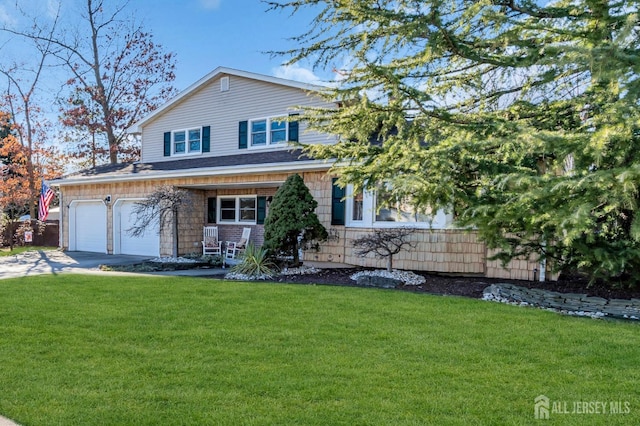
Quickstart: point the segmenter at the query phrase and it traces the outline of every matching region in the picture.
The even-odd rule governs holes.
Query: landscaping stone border
[[[504,284],[493,284],[485,288],[483,292],[483,299],[526,306],[532,306],[551,309],[569,314],[596,317],[608,317],[640,320],[640,299],[608,299],[573,293],[563,293],[539,289],[531,289],[506,283]]]

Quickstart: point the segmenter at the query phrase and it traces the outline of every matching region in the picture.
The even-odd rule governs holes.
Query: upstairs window
[[[285,142],[287,139],[287,123],[284,121],[271,121],[271,144]]]
[[[211,126],[204,126],[190,129],[183,129],[164,132],[164,137],[163,154],[165,157],[187,155],[193,155],[210,152],[211,138]]]
[[[251,146],[263,146],[267,144],[267,120],[260,120],[256,121],[251,121]]]
[[[250,136],[251,147],[261,147],[283,143],[289,140],[287,121],[278,121],[277,117],[272,118],[268,118],[253,120],[250,121],[251,138]]]
[[[201,150],[201,133],[200,129],[193,129],[188,131],[189,137],[189,152],[200,152]]]
[[[200,127],[195,129],[173,131],[173,154],[187,154],[200,153],[202,144],[202,132]]]
[[[240,121],[238,127],[238,149],[257,148],[262,148],[270,146],[284,145],[287,141],[294,142],[299,142],[299,123],[296,118],[299,114],[293,113],[288,116],[288,120],[282,116]]]
[[[181,154],[186,152],[185,137],[185,132],[183,131],[178,131],[173,133],[173,150],[174,154]]]

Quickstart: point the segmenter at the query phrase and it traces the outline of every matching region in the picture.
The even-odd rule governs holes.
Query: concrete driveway
[[[65,252],[58,250],[52,250],[48,251],[41,251],[27,252],[12,256],[0,257],[0,279],[20,277],[43,274],[53,274],[73,272],[84,272],[99,271],[99,265],[121,265],[138,263],[151,257],[145,256],[121,255],[113,255],[85,252]]]

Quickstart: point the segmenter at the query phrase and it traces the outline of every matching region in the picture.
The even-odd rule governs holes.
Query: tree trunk
[[[101,106],[109,148],[109,156],[111,164],[117,164],[118,160],[118,142],[114,132],[111,114],[110,104],[107,98],[101,70],[100,55],[98,44],[98,30],[94,21],[94,12],[92,6],[92,0],[87,0],[88,12],[88,18],[91,26],[92,36],[93,70],[98,93],[97,100]]]
[[[12,220],[8,223],[9,235],[9,243],[10,251],[13,251],[14,247],[14,240],[15,228],[15,224],[13,220]]]
[[[36,213],[37,211],[38,195],[36,190],[33,161],[33,135],[31,123],[30,101],[29,100],[30,94],[24,98],[26,134],[26,142],[27,156],[26,160],[27,178],[28,187],[27,190],[30,195],[31,202],[29,204],[29,212],[31,219],[38,218]]]
[[[178,222],[178,213],[175,209],[173,212],[173,233],[175,237],[174,240],[174,245],[172,251],[172,257],[177,258],[178,256],[179,241]]]
[[[299,253],[299,245],[296,238],[296,243],[294,244],[293,257],[293,265],[291,266],[295,267],[299,266],[300,262]]]

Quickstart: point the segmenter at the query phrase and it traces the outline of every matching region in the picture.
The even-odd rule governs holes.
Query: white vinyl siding
[[[321,99],[308,96],[306,92],[300,89],[252,79],[231,75],[229,91],[220,91],[220,77],[211,81],[145,125],[142,130],[142,162],[172,161],[176,158],[163,156],[163,136],[165,132],[181,129],[198,128],[202,126],[211,126],[211,152],[202,154],[202,156],[225,156],[239,153],[238,144],[238,122],[263,117],[274,117],[289,113],[300,112],[290,109],[296,105],[327,105]],[[323,134],[306,132],[306,124],[300,120],[299,136],[302,143],[330,143],[336,140]],[[275,144],[272,149],[287,149],[287,144]],[[280,137],[281,133],[274,136]]]

